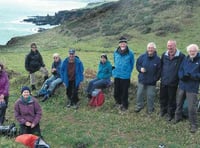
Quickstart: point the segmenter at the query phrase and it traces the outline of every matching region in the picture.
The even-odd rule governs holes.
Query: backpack
[[[101,89],[95,89],[92,93],[92,97],[90,101],[89,100],[89,105],[93,107],[95,107],[102,106],[105,100],[105,98],[104,94]]]

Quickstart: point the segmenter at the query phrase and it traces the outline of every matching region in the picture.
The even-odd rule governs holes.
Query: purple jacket
[[[9,81],[7,73],[4,71],[3,71],[0,76],[0,95],[3,94],[4,96],[8,96],[9,94]]]
[[[41,118],[42,114],[42,110],[39,104],[35,98],[33,97],[31,97],[31,100],[27,103],[29,104],[25,104],[20,97],[15,103],[14,109],[15,111],[15,117],[20,124],[25,124],[26,121],[27,123],[27,121],[32,123],[36,125],[38,124]]]

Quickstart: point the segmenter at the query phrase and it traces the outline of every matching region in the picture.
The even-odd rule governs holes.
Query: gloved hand
[[[190,74],[188,73],[186,74],[185,74],[181,80],[184,81],[188,81],[190,78]]]

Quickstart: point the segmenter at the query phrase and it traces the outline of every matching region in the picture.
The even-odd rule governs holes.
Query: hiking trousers
[[[177,107],[175,113],[175,120],[179,121],[180,120],[182,119],[182,111],[185,98],[186,100],[187,98],[188,104],[188,113],[189,121],[192,127],[193,126],[197,127],[197,95],[196,93],[192,93],[185,91],[181,89],[178,89],[177,93],[176,104],[177,102]]]
[[[168,113],[168,116],[173,117],[174,117],[175,112],[176,108],[176,98],[177,86],[173,86],[165,85],[161,84],[160,87],[160,112],[163,113]]]
[[[35,73],[30,73],[30,83],[31,85],[35,85],[36,83]],[[38,70],[45,76],[43,77],[48,77],[48,72],[46,68],[44,67],[42,67]]]
[[[130,79],[126,79],[116,78],[114,80],[114,96],[116,103],[116,104],[120,104],[121,105],[126,109],[128,109],[128,91],[130,84]]]
[[[156,86],[154,85],[147,85],[140,83],[138,83],[137,94],[136,103],[136,107],[137,109],[141,109],[144,108],[144,98],[148,99],[147,100],[147,104],[148,112],[152,112],[154,109],[154,102],[156,91]]]

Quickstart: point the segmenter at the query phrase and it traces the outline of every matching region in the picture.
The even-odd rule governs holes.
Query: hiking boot
[[[128,109],[123,106],[121,106],[120,109],[123,113],[124,112],[128,110]]]
[[[139,112],[143,109],[141,108],[135,108],[134,112],[138,113]]]
[[[169,115],[168,115],[166,119],[167,121],[171,121],[173,118],[173,116]]]
[[[147,111],[147,115],[148,113],[149,115],[153,113],[154,112],[154,108],[151,110]]]
[[[176,119],[175,117],[175,121],[174,119],[173,124],[176,124],[180,122],[182,120],[180,119]]]
[[[48,76],[44,76],[44,83],[48,78]]]
[[[42,102],[45,102],[48,98],[49,100],[49,95],[45,95],[43,99],[42,98]]]
[[[77,110],[78,109],[78,105],[76,104],[75,104],[71,107],[73,107],[73,109]]]
[[[34,90],[36,90],[36,89],[35,85],[31,85],[32,92]]]
[[[190,131],[191,133],[195,133],[197,130],[197,126],[193,125],[192,124]]]
[[[67,105],[67,106],[65,107],[70,108],[72,104],[70,100],[69,102],[68,100]]]
[[[113,108],[120,109],[122,105],[117,103],[113,105]]]
[[[160,117],[164,117],[164,116],[166,113],[167,112],[161,111],[160,113]]]

